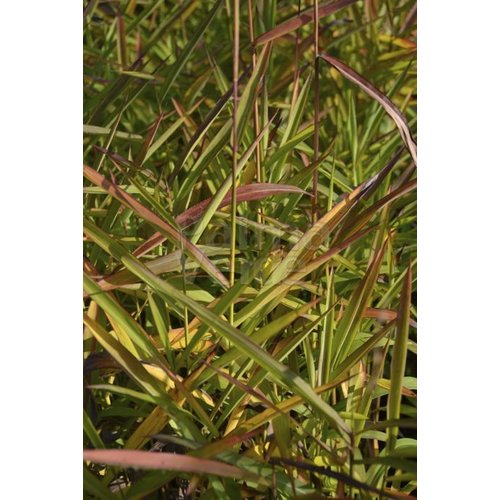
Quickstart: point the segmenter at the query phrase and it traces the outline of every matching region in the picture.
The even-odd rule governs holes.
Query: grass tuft
[[[416,17],[415,2],[307,1],[231,0],[119,0],[111,2],[89,2],[84,9],[84,317],[84,486],[86,498],[357,498],[364,499],[415,498],[417,486],[416,461]]]

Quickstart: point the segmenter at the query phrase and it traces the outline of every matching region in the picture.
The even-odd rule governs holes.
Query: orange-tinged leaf
[[[397,311],[386,309],[375,308],[367,307],[362,315],[366,318],[373,318],[382,321],[390,321],[396,319],[398,315]],[[417,327],[417,323],[411,319],[409,321],[411,326],[415,328]]]
[[[399,151],[385,167],[370,179],[358,186],[340,201],[320,219],[304,234],[290,251],[274,270],[268,279],[264,288],[266,290],[306,266],[327,237],[333,230],[360,201],[376,189],[385,177],[395,165],[400,155]]]
[[[408,39],[395,37],[390,35],[382,33],[378,35],[378,39],[383,42],[391,44],[405,49],[416,50],[417,44],[411,40]]]
[[[140,448],[148,442],[150,438],[149,436],[160,432],[168,424],[170,417],[165,410],[163,410],[160,406],[156,406],[152,411],[139,425],[125,443],[125,448],[130,449],[135,449]]]

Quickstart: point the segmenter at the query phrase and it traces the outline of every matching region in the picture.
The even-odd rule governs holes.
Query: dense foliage
[[[86,498],[361,498],[413,498],[416,494],[416,104],[416,5],[414,0],[338,0],[334,2],[258,0],[90,0],[84,10],[84,482]]]

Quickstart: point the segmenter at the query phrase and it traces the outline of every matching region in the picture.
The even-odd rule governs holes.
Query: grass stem
[[[240,0],[234,0],[233,7],[233,124],[232,135],[233,139],[232,148],[232,191],[231,214],[231,238],[230,261],[230,277],[229,281],[231,288],[234,284],[235,280],[236,233],[237,192],[237,174],[236,174],[238,159],[238,128],[237,124],[238,102],[238,84],[239,62],[239,39],[240,35],[239,30],[240,4]],[[234,320],[234,307],[232,303],[230,310],[230,323],[233,324]]]

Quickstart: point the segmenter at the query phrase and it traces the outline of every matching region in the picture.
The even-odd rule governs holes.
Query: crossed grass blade
[[[301,395],[308,403],[328,419],[348,444],[350,444],[349,431],[342,419],[334,409],[317,396],[310,386],[299,376],[284,365],[278,362],[258,345],[244,335],[240,331],[217,316],[211,311],[184,294],[166,282],[160,279],[145,266],[122,247],[97,228],[93,228],[93,239],[109,252],[131,271],[147,284],[169,303],[173,301],[188,307],[194,313],[220,335],[228,340],[258,364],[265,368],[276,381],[286,388]]]
[[[360,1],[312,2],[296,15],[297,7],[272,0],[251,0],[239,14],[240,43],[233,51],[233,2],[189,0],[170,9],[164,1],[156,0],[147,4],[133,1],[121,6],[91,1],[85,13],[85,162],[168,224],[206,257],[206,265],[228,277],[228,204],[236,202],[235,286],[227,289],[190,255],[177,235],[168,235],[150,219],[97,185],[85,186],[85,272],[96,286],[84,293],[86,315],[114,339],[119,347],[99,342],[87,325],[84,331],[86,398],[85,440],[88,446],[139,449],[177,446],[183,453],[233,465],[264,478],[268,483],[190,472],[151,470],[136,475],[112,466],[88,465],[84,467],[84,492],[100,498],[116,497],[118,487],[126,498],[143,498],[151,494],[179,495],[179,477],[189,480],[182,492],[212,498],[264,496],[290,498],[316,494],[410,498],[417,481],[411,463],[415,454],[415,365],[416,341],[412,330],[404,346],[404,329],[415,327],[416,305],[404,298],[406,269],[415,266],[415,168],[411,142],[401,115],[410,131],[415,125],[415,30],[413,1],[394,9],[389,1],[363,7]],[[341,417],[349,431],[350,455],[334,422],[267,365],[272,359],[315,388],[310,389]],[[237,86],[238,176],[237,197],[228,197],[231,185],[232,66],[235,56],[240,66]],[[314,471],[269,463],[269,457],[304,462],[304,450],[332,470],[385,493],[375,493]],[[309,192],[316,192],[318,220],[364,185],[363,189],[314,236]],[[124,368],[126,352],[136,360],[136,379]],[[320,49],[336,58],[337,71],[317,57]],[[370,267],[385,238],[389,242],[378,266]],[[309,96],[312,64],[315,68],[315,107]],[[169,405],[176,406],[188,422],[177,424]],[[235,308],[234,330],[226,331],[229,308]],[[390,100],[396,111],[369,86],[373,81]],[[147,381],[163,391],[163,401],[151,395]],[[233,342],[241,337],[254,342],[254,351]],[[391,397],[391,413],[400,409],[400,418],[389,418],[385,398]],[[393,159],[402,137],[409,152]],[[375,174],[392,159],[395,163],[385,177]],[[117,440],[109,444],[109,427],[116,429]],[[263,197],[247,203],[258,191]],[[189,438],[198,430],[202,438]]]
[[[224,276],[210,261],[201,251],[172,226],[163,220],[146,207],[140,203],[133,197],[127,193],[118,186],[88,166],[84,165],[84,175],[93,183],[103,188],[119,201],[133,210],[140,216],[147,220],[159,228],[161,232],[179,246],[187,251],[200,265],[206,271],[224,287],[228,286],[227,280]]]

